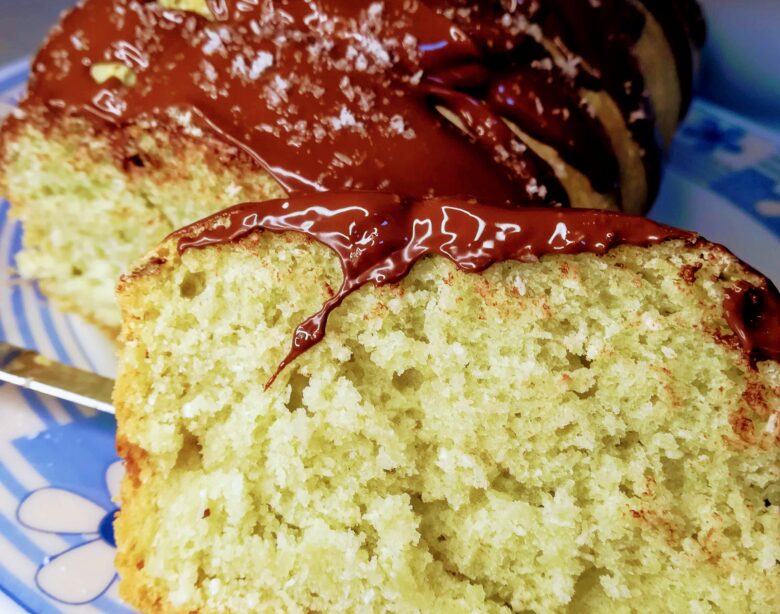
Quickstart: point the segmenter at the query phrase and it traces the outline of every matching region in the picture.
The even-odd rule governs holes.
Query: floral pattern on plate
[[[16,518],[23,527],[36,531],[64,536],[82,536],[85,540],[52,557],[45,558],[35,576],[36,585],[44,594],[61,603],[79,605],[93,602],[106,592],[117,577],[113,564],[116,546],[113,528],[113,520],[117,510],[113,503],[109,509],[71,490],[51,486],[32,491],[18,506]],[[116,461],[107,468],[105,476],[106,489],[112,501],[117,500],[123,469],[121,461]],[[52,514],[52,510],[57,510],[57,515]]]

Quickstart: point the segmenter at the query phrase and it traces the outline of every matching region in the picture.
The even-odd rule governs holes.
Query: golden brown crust
[[[6,116],[0,123],[0,197],[8,194],[8,185],[5,170],[8,164],[8,143],[16,137],[18,133],[21,124],[11,116]]]
[[[145,554],[152,545],[138,542],[137,537],[145,533],[141,528],[144,519],[156,511],[149,508],[150,503],[138,495],[144,470],[151,471],[149,455],[145,450],[129,441],[120,427],[116,444],[118,454],[124,459],[125,477],[122,483],[120,497],[122,505],[115,524],[117,543],[121,543],[116,555],[115,562],[121,581],[119,589],[120,597],[141,612],[160,614],[194,614],[185,608],[180,610],[171,605],[167,598],[166,592],[159,582],[144,572]],[[132,293],[126,291],[130,285],[142,277],[152,276],[158,273],[165,262],[161,262],[161,254],[171,247],[164,244],[141,261],[132,274],[122,278],[117,290],[120,301],[132,301]],[[130,425],[134,419],[134,408],[126,405],[122,400],[127,397],[126,390],[134,375],[130,373],[118,380],[114,392],[114,401],[117,419],[121,424]],[[130,328],[124,327],[124,337],[119,341],[126,343],[133,341],[129,334]]]

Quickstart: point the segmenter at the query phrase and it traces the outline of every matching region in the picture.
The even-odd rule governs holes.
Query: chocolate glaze
[[[319,311],[296,328],[291,349],[268,384],[272,384],[282,369],[323,339],[329,314],[350,294],[369,283],[379,286],[400,281],[420,258],[429,254],[437,254],[449,259],[462,271],[478,274],[495,263],[509,260],[532,261],[549,254],[603,253],[620,244],[646,246],[673,239],[696,242],[696,234],[661,225],[643,218],[592,210],[561,210],[531,207],[515,210],[453,199],[407,200],[390,194],[350,192],[346,193],[325,193],[235,206],[174,234],[180,254],[192,248],[235,242],[255,231],[300,232],[333,250],[341,261],[343,284]],[[753,329],[747,329],[745,339],[753,339]],[[763,339],[755,338],[756,347],[763,347]]]
[[[706,24],[700,7],[695,0],[678,0],[674,2],[667,0],[641,0],[642,3],[660,24],[666,35],[675,58],[681,90],[682,102],[680,112],[680,119],[686,114],[692,98],[692,90],[694,75],[694,56],[693,49],[700,48],[704,45],[706,37]]]
[[[568,58],[569,64],[577,66],[576,81],[582,87],[606,90],[618,105],[635,140],[640,147],[647,177],[649,200],[654,200],[660,181],[661,150],[655,129],[655,119],[638,61],[631,50],[640,37],[644,26],[644,17],[633,3],[622,0],[600,0],[596,2],[577,0],[545,0],[545,1],[521,3],[526,9],[528,18],[541,25],[546,35],[551,37]]]
[[[556,148],[562,157],[589,178],[595,190],[604,193],[616,191],[619,167],[611,143],[583,98],[580,87],[604,88],[615,98],[644,154],[651,194],[657,186],[659,153],[652,114],[632,48],[642,30],[644,17],[629,0],[527,0],[508,3],[449,0],[313,0],[305,3],[298,0],[210,0],[214,21],[183,11],[163,10],[156,3],[142,0],[86,0],[66,15],[35,60],[26,107],[45,105],[120,126],[175,110],[247,152],[291,194],[320,190],[373,189],[411,196],[463,195],[494,203],[568,204],[567,196],[551,167],[507,130],[500,116],[510,118],[526,133]],[[90,68],[99,62],[118,62],[133,70],[134,84],[122,84],[116,77],[98,85],[90,75]],[[446,106],[468,128],[468,137],[437,113],[435,105]],[[566,59],[562,66],[539,41],[540,28]],[[689,62],[689,54],[680,53],[678,62]]]
[[[733,288],[726,291],[724,306],[727,322],[736,335],[740,343],[752,361],[765,360],[780,360],[780,295],[775,287],[769,282],[765,280],[761,286],[754,286],[745,281],[738,281]]]

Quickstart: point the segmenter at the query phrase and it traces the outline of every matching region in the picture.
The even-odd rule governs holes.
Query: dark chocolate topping
[[[769,282],[765,280],[761,286],[754,286],[745,281],[738,281],[733,289],[727,290],[724,302],[727,322],[746,352],[753,361],[764,360],[780,360],[780,295],[775,287]]]
[[[291,194],[320,190],[371,189],[417,197],[435,195],[471,196],[492,203],[568,204],[567,196],[551,167],[513,135],[501,118],[510,118],[525,133],[557,149],[562,158],[586,175],[597,192],[614,192],[618,181],[618,165],[611,143],[580,92],[580,87],[604,88],[615,98],[644,154],[651,194],[657,185],[659,155],[652,114],[632,48],[643,28],[644,16],[627,0],[530,0],[507,3],[448,0],[341,0],[211,1],[212,21],[190,12],[162,9],[157,3],[141,0],[86,0],[64,17],[34,62],[28,105],[42,104],[119,125],[174,112],[179,120],[193,121],[245,150]],[[96,83],[89,71],[103,62],[120,63],[132,70],[132,77]],[[447,107],[467,128],[468,137],[440,115],[435,106]],[[540,32],[562,52],[565,66],[539,42]]]
[[[661,225],[640,217],[592,210],[566,210],[529,207],[515,210],[444,198],[408,201],[389,194],[351,192],[347,193],[325,193],[259,203],[251,203],[235,206],[174,234],[180,251],[236,241],[255,231],[299,232],[323,244],[335,252],[340,260],[344,278],[340,289],[320,310],[297,327],[291,350],[268,385],[272,383],[282,369],[323,338],[328,316],[349,295],[368,282],[378,286],[401,281],[420,257],[433,253],[448,258],[461,270],[472,273],[482,272],[495,263],[509,260],[532,261],[549,254],[605,253],[612,247],[623,244],[645,246],[673,239],[695,242],[696,234]]]

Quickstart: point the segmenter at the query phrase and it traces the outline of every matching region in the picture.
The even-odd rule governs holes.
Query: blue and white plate
[[[114,451],[114,419],[5,385],[0,387],[0,611],[130,613],[117,597],[112,520],[115,507],[113,500],[122,469]],[[778,282],[780,278],[780,136],[709,104],[697,102],[678,138],[662,193],[653,213],[654,219],[695,230],[728,248]],[[15,255],[21,244],[22,228],[8,217],[8,204],[0,201],[0,339],[35,349],[59,361],[111,375],[114,368],[114,350],[101,334],[78,318],[51,308],[34,283],[19,279],[15,269]],[[27,69],[25,61],[0,70],[0,113],[9,111],[25,85]]]

